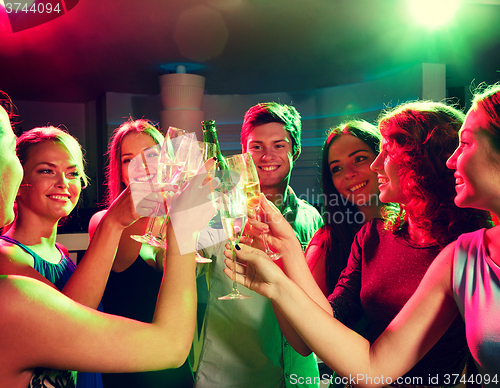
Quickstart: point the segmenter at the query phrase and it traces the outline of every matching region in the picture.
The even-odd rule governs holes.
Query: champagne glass
[[[159,178],[159,182],[175,183],[180,191],[197,174],[205,161],[205,156],[210,158],[214,156],[210,155],[210,149],[215,149],[214,144],[205,144],[197,141],[195,133],[188,133],[172,140],[172,146],[170,151],[161,155],[172,155],[172,150],[175,155],[174,162],[165,156],[165,161],[160,157],[159,168],[160,173]],[[168,214],[172,198],[175,192],[168,192],[165,197],[167,213],[158,233],[156,237],[148,242],[151,245],[158,247],[165,247],[164,237],[169,218]],[[201,256],[196,251],[196,263],[209,263],[213,260]],[[167,170],[166,175],[162,178],[161,173],[166,166]],[[177,139],[181,139],[181,143],[177,145]],[[169,175],[174,173],[174,176]],[[172,171],[172,164],[174,168]]]
[[[139,182],[149,182],[153,193],[157,179],[159,154],[161,154],[161,147],[159,144],[142,151],[131,160],[128,166],[129,177],[133,180]],[[148,223],[146,229],[146,233],[143,235],[131,235],[132,238],[141,243],[146,243],[155,237],[152,233],[159,205],[158,204],[153,213],[149,217]]]
[[[257,170],[253,161],[252,156],[248,153],[244,153],[242,154],[235,155],[226,159],[229,169],[239,174],[243,186],[247,197],[247,205],[249,209],[254,211],[259,221],[260,221],[259,212],[259,205],[260,185]],[[266,235],[263,231],[261,235],[265,253],[273,260],[277,260],[282,256],[280,253],[274,252],[270,249],[267,240]]]
[[[165,233],[169,219],[169,210],[171,205],[172,199],[176,192],[182,190],[185,186],[196,174],[201,166],[202,162],[201,153],[194,133],[187,133],[183,135],[172,139],[171,142],[167,142],[167,146],[168,150],[160,155],[158,179],[160,186],[168,185],[177,187],[176,191],[163,191],[164,201],[166,212],[163,222],[156,237],[147,243],[157,247],[165,247],[166,243],[163,237]]]
[[[243,232],[244,227],[247,220],[247,203],[246,196],[244,189],[241,185],[229,185],[225,183],[221,188],[220,193],[222,204],[220,212],[223,227],[229,239],[229,242],[231,246],[233,263],[236,262],[235,246],[239,241]],[[252,297],[241,294],[237,287],[236,276],[236,272],[233,270],[233,286],[231,292],[227,295],[217,298],[220,300],[226,300],[247,299]]]
[[[183,151],[192,139],[186,131],[174,127],[170,127],[161,148],[159,159],[156,160],[156,184],[161,187],[169,184],[176,183],[182,173],[184,166],[184,160],[187,154]],[[145,235],[133,235],[130,237],[141,243],[151,245],[157,247],[165,247],[165,243],[162,236],[168,216],[168,214],[165,215],[165,219],[157,236],[154,235],[153,230],[156,218],[159,214],[162,204],[158,204],[148,223],[147,229]],[[163,205],[167,207],[166,212],[168,212],[168,204],[173,196],[174,192],[161,191],[165,200]]]
[[[188,135],[190,140],[185,140],[176,153],[176,160],[184,165],[176,182],[181,189],[199,172],[201,166],[209,159],[215,155],[215,145],[211,143],[204,143],[196,140],[196,137],[193,133]],[[164,220],[162,226],[156,239],[159,243],[163,243],[162,237],[168,220]],[[211,259],[205,258],[196,252],[195,255],[197,263],[209,263],[213,261]],[[197,240],[198,242],[199,234]]]

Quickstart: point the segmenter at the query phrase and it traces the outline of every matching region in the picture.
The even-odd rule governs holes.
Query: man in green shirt
[[[204,325],[204,340],[195,383],[196,387],[286,388],[297,387],[319,387],[319,375],[316,360],[312,354],[306,357],[299,355],[288,343],[282,334],[270,300],[244,288],[243,293],[253,298],[244,300],[220,301],[216,298],[226,294],[231,290],[232,281],[223,273],[224,263],[224,242],[214,245],[214,241],[221,241],[222,230],[208,228],[200,235],[199,246],[204,247],[203,255],[212,259],[209,271],[209,293]],[[300,154],[300,143],[301,127],[300,116],[294,107],[271,102],[257,105],[249,109],[245,115],[241,135],[242,151],[251,153],[258,171],[261,191],[275,204],[292,226],[304,250],[315,232],[323,223],[320,215],[314,207],[297,197],[289,185],[293,164]]]

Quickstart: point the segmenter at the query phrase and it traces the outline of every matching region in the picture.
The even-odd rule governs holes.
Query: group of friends
[[[376,126],[361,120],[346,121],[330,130],[323,147],[320,169],[324,203],[322,212],[296,196],[289,183],[293,166],[301,151],[301,120],[296,108],[273,102],[257,104],[245,113],[241,134],[242,151],[251,154],[258,172],[261,192],[259,217],[251,214],[242,241],[231,251],[221,225],[213,221],[215,210],[197,212],[183,219],[183,238],[189,236],[192,253],[180,249],[173,228],[167,226],[165,250],[131,240],[130,236],[144,233],[150,220],[144,209],[154,209],[162,195],[146,195],[138,210],[131,193],[150,188],[130,175],[131,161],[143,152],[154,152],[165,138],[149,120],[130,120],[117,128],[110,139],[108,155],[106,209],[95,214],[89,224],[90,245],[76,267],[64,247],[56,242],[57,224],[75,208],[82,190],[87,184],[81,146],[68,132],[52,127],[35,128],[15,137],[10,120],[16,120],[12,104],[5,94],[0,111],[0,272],[1,313],[0,326],[0,386],[17,387],[316,387],[325,379],[340,386],[452,387],[464,382],[496,387],[500,378],[500,329],[497,317],[500,312],[500,231],[490,220],[500,215],[500,85],[492,85],[477,93],[467,114],[443,102],[413,101],[383,111]],[[187,359],[195,331],[197,299],[196,276],[207,276],[208,299],[203,326],[203,343],[195,376]],[[171,205],[186,208],[195,191],[205,197],[210,191],[207,178],[201,186],[188,185]],[[234,275],[251,299],[227,302],[216,299],[230,290]],[[263,250],[263,237],[282,258],[273,262]],[[196,266],[195,250],[213,262]]]

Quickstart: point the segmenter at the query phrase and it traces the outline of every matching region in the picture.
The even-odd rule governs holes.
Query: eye
[[[340,171],[342,169],[341,166],[336,165],[338,166],[333,166],[331,169],[331,174],[333,175]]]
[[[254,145],[250,147],[250,150],[257,151],[258,151],[262,150],[262,146],[258,145]]]
[[[44,168],[45,169],[41,169],[37,171],[37,172],[41,174],[45,174],[48,175],[53,173],[53,170],[52,169],[48,169]]]
[[[366,160],[367,160],[367,156],[361,155],[357,155],[355,159],[355,163],[360,163]]]
[[[276,148],[280,149],[286,147],[282,144],[278,144],[277,143]]]
[[[122,160],[122,164],[125,164],[130,163],[131,159],[129,158],[124,159]]]
[[[76,170],[71,172],[68,174],[71,178],[78,178],[80,177],[80,173]]]
[[[393,154],[394,153],[386,148],[384,148],[381,153],[384,161],[388,161],[388,160],[392,159]]]

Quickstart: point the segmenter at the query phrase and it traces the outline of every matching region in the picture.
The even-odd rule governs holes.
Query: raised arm
[[[272,245],[283,254],[282,259],[283,268],[286,275],[298,285],[320,306],[331,315],[331,310],[330,305],[320,288],[318,286],[308,267],[301,245],[294,233],[292,228],[277,209],[267,200],[263,194],[260,195],[261,207],[266,216],[269,221],[270,233],[268,237]]]
[[[284,273],[291,279],[314,301],[325,311],[331,315],[331,308],[326,298],[314,279],[307,265],[301,244],[297,239],[292,228],[277,209],[266,199],[264,195],[261,195],[260,202],[262,210],[268,222],[270,230],[268,237],[271,244],[274,248],[282,254],[281,260]],[[294,348],[298,352],[304,356],[310,354],[311,350],[297,334],[286,318],[283,315],[278,307],[273,303],[274,310],[281,329],[287,340]],[[257,226],[258,222],[253,224]]]
[[[309,244],[305,252],[305,256],[306,262],[310,271],[318,286],[326,297],[328,293],[327,288],[326,276],[325,265],[326,253],[324,249],[318,245],[313,245]]]
[[[131,372],[178,367],[183,363],[189,352],[194,331],[196,311],[195,262],[193,254],[181,255],[175,242],[175,236],[173,232],[169,235],[171,243],[166,255],[164,276],[152,325],[100,313],[77,303],[38,281],[20,277],[3,278],[0,283],[0,290],[4,303],[2,309],[1,357],[6,373],[0,373],[0,381],[11,373],[17,375],[29,369],[39,366],[61,369],[102,372]]]
[[[380,386],[387,385],[409,370],[440,338],[455,318],[458,311],[451,292],[451,271],[454,243],[443,250],[430,267],[416,292],[389,326],[371,347],[369,342],[333,318],[320,307],[296,284],[284,274],[258,250],[243,245],[237,253],[238,259],[247,266],[237,265],[237,281],[271,299],[279,308],[298,334],[302,337],[307,345],[331,368],[344,377],[360,376],[355,383],[361,386]],[[373,378],[372,384],[367,383],[365,375]],[[227,265],[232,265],[228,259]]]
[[[189,195],[188,187],[172,204],[172,213],[176,214],[174,208],[177,204],[184,222],[180,229],[174,225],[167,230],[168,247],[165,260],[164,274],[152,325],[101,313],[73,301],[49,287],[34,280],[20,277],[5,277],[0,280],[0,292],[3,300],[0,339],[0,386],[14,386],[13,382],[23,378],[28,379],[31,369],[40,366],[58,369],[103,372],[134,372],[178,367],[185,361],[190,349],[195,326],[196,308],[195,258],[194,253],[196,235],[213,216],[213,208],[210,203],[199,204],[199,198],[206,198],[208,191],[205,184],[201,189],[199,180]],[[190,207],[201,212],[185,211]]]

